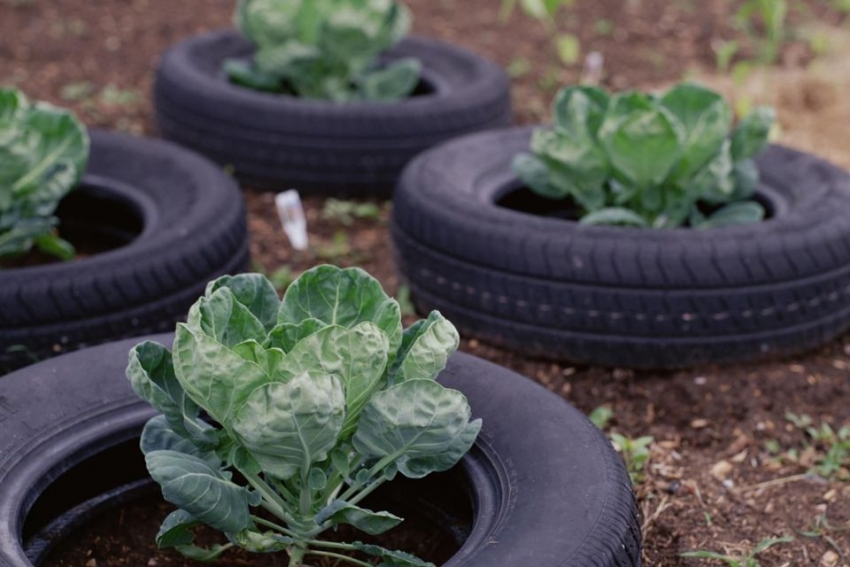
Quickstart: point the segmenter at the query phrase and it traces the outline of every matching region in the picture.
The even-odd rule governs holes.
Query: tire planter
[[[466,137],[424,153],[407,168],[396,192],[392,230],[398,264],[421,310],[438,309],[464,331],[529,354],[564,360],[615,366],[669,368],[705,363],[737,361],[800,351],[821,345],[850,327],[850,221],[850,175],[816,157],[773,145],[757,161],[762,180],[757,194],[772,216],[760,224],[698,231],[690,229],[651,230],[583,225],[538,214],[557,205],[522,197],[522,185],[511,172],[511,157],[528,148],[531,129],[508,129]],[[503,206],[514,201],[537,215]]]
[[[243,201],[235,183],[205,159],[170,143],[96,131],[92,132],[90,164],[78,190],[71,193],[58,210],[63,228],[124,246],[70,262],[0,270],[0,372],[88,344],[170,329],[204,290],[206,283],[217,276],[244,270],[248,262],[248,238]]]
[[[469,397],[475,416],[484,418],[484,428],[474,448],[448,478],[461,478],[472,512],[472,527],[461,549],[444,567],[512,567],[526,563],[543,567],[640,566],[640,529],[632,490],[622,462],[603,435],[579,412],[539,386],[507,370],[468,355],[454,355],[439,381],[463,391]],[[0,382],[0,567],[36,566],[58,542],[56,535],[67,535],[68,517],[84,521],[111,501],[113,505],[130,492],[145,488],[139,481],[147,476],[137,442],[144,422],[154,414],[151,408],[135,396],[123,376],[128,350],[138,341],[127,340],[76,352],[20,370]],[[151,339],[170,345],[172,335],[159,335]]]
[[[461,48],[430,39],[408,38],[386,54],[387,60],[414,56],[424,63],[420,89],[428,92],[397,103],[363,103],[337,104],[259,92],[230,83],[220,68],[227,58],[250,58],[254,48],[236,30],[226,30],[200,35],[178,44],[166,53],[158,70],[155,88],[156,116],[160,131],[167,138],[194,149],[219,162],[233,167],[238,178],[252,187],[275,190],[294,188],[353,197],[390,194],[404,165],[419,152],[438,143],[469,132],[508,125],[510,121],[509,79],[498,66]]]

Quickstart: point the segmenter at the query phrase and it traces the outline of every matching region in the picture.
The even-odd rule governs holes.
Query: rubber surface
[[[624,466],[608,441],[581,413],[531,381],[505,369],[467,355],[456,354],[438,380],[468,396],[474,416],[484,419],[483,431],[471,452],[462,461],[463,469],[473,488],[475,524],[461,551],[443,567],[513,567],[524,564],[545,567],[636,567],[640,565],[640,528],[633,494]],[[80,351],[25,368],[0,381],[0,567],[29,567],[22,539],[38,533],[59,514],[105,492],[139,479],[123,477],[124,462],[142,459],[135,454],[113,459],[112,466],[95,466],[98,456],[120,447],[133,447],[145,421],[152,416],[152,409],[134,395],[123,375],[128,351],[138,341],[129,340]],[[170,346],[170,334],[151,338]],[[74,490],[61,489],[72,481]],[[41,546],[38,555],[48,552]]]
[[[207,282],[223,274],[242,271],[248,264],[248,237],[243,200],[236,184],[208,161],[171,143],[96,131],[92,133],[91,160],[83,183],[93,184],[134,210],[142,231],[129,245],[76,261],[0,271],[0,371],[30,363],[32,357],[43,358],[65,351],[109,340],[170,329],[202,293]]]
[[[528,214],[498,206],[499,200],[522,186],[509,169],[512,156],[527,149],[530,129],[508,129],[467,137],[425,153],[407,168],[397,189],[392,227],[397,260],[421,309],[437,308],[466,332],[527,353],[578,362],[635,367],[679,367],[708,362],[727,362],[795,352],[821,345],[850,327],[850,218],[842,212],[850,208],[850,175],[816,157],[774,145],[757,160],[762,177],[759,195],[772,211],[772,218],[759,224],[707,230],[653,230],[587,226],[565,220]]]
[[[225,59],[251,56],[252,46],[234,29],[203,34],[178,44],[165,54],[158,70],[155,88],[156,115],[160,131],[167,138],[194,149],[222,164],[233,166],[236,175],[249,186],[273,190],[296,189],[347,196],[390,195],[404,165],[419,152],[438,143],[469,132],[508,125],[511,119],[509,81],[502,69],[483,58],[458,47],[430,39],[407,38],[387,54],[387,59],[416,56],[423,64],[423,79],[435,92],[396,103],[363,103],[337,104],[259,92],[231,84],[220,69]]]

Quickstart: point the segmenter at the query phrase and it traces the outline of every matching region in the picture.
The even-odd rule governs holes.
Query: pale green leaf
[[[233,420],[233,429],[240,441],[257,459],[265,472],[282,479],[287,479],[300,471],[306,475],[312,464],[326,459],[338,440],[345,416],[345,399],[342,383],[335,375],[311,375],[304,373],[285,383],[271,383],[258,388],[252,392]]]
[[[433,311],[426,319],[418,322],[404,333],[402,344],[393,367],[390,372],[390,384],[396,384],[407,380],[424,379],[435,379],[444,368],[450,355],[454,353],[459,345],[459,335],[453,324],[446,319],[437,311]]]
[[[468,451],[480,427],[480,421],[470,423],[471,411],[466,399],[460,392],[448,389],[431,380],[411,380],[391,387],[374,395],[362,412],[358,429],[353,439],[354,445],[358,452],[366,456],[382,459],[387,458],[397,464],[401,473],[413,477],[448,469],[462,456],[461,445]]]
[[[203,523],[227,533],[235,533],[250,526],[248,499],[248,492],[243,488],[225,479],[221,472],[197,457],[172,451],[154,451],[146,455],[147,468],[153,478],[161,486],[164,499],[177,506]]]
[[[398,303],[387,295],[377,280],[359,268],[342,269],[327,265],[314,268],[306,272],[287,289],[278,314],[278,323],[299,323],[305,319],[317,319],[329,325],[337,325],[350,328],[367,321],[376,324],[386,335],[389,341],[389,351],[394,354],[401,344],[402,330],[400,310]]]

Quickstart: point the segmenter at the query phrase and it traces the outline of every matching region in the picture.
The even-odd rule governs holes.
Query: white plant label
[[[289,190],[284,192],[277,194],[275,198],[275,204],[283,229],[287,236],[293,248],[300,251],[307,249],[308,243],[307,223],[299,193],[295,190]]]

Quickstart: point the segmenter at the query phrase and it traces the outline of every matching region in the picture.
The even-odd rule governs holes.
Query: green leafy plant
[[[572,199],[580,209],[581,223],[667,228],[687,225],[702,228],[757,222],[765,216],[763,207],[751,199],[758,182],[758,171],[752,159],[766,147],[774,118],[773,109],[761,107],[746,116],[732,132],[732,110],[719,94],[695,84],[682,83],[660,96],[630,91],[614,95],[594,87],[581,86],[564,88],[557,97],[554,106],[555,123],[553,127],[536,129],[531,142],[532,154],[519,154],[512,163],[516,174],[534,192],[551,199]]]
[[[317,538],[324,532],[346,523],[370,535],[383,533],[403,521],[389,512],[375,512],[358,506],[365,497],[398,474],[414,479],[449,469],[470,449],[481,427],[481,420],[471,421],[468,402],[460,392],[443,387],[434,380],[458,345],[458,333],[437,311],[403,331],[398,303],[386,295],[377,281],[362,270],[322,266],[304,273],[290,286],[281,302],[269,280],[258,274],[223,277],[209,284],[205,294],[190,310],[187,323],[178,325],[172,353],[159,344],[144,341],[131,351],[127,375],[135,392],[162,413],[147,424],[140,440],[150,474],[161,486],[164,498],[180,508],[165,519],[156,541],[161,548],[174,547],[189,557],[212,559],[234,546],[255,552],[288,551],[290,567],[300,567],[305,556],[328,556],[357,565],[369,564],[338,552],[359,552],[380,558],[384,567],[422,567],[430,564],[406,553],[360,543],[330,543]],[[205,549],[194,545],[192,528],[202,523],[227,534],[227,544]],[[234,472],[248,484],[239,484]],[[210,420],[200,419],[202,409]]]
[[[773,546],[794,541],[794,538],[789,536],[780,538],[767,538],[758,543],[755,547],[739,556],[732,556],[709,551],[696,551],[681,553],[682,557],[710,559],[716,560],[725,564],[731,567],[760,567],[760,563],[756,557]]]
[[[759,54],[759,59],[762,63],[771,64],[776,62],[780,54],[781,47],[788,36],[787,21],[790,6],[788,0],[747,0],[740,7],[735,15],[735,21],[740,28],[758,44]]]
[[[225,62],[225,71],[233,82],[255,89],[296,95],[301,97],[339,102],[360,101],[395,101],[409,96],[417,86],[422,64],[414,58],[405,58],[383,65],[379,55],[405,37],[410,27],[411,17],[407,8],[393,0],[240,0],[235,17],[236,25],[250,42],[257,46],[253,60],[232,59]]]
[[[89,140],[85,128],[71,113],[44,103],[32,103],[18,89],[0,89],[0,256],[18,256],[29,252],[34,246],[46,253],[68,260],[74,256],[74,248],[56,234],[58,219],[53,215],[61,199],[76,186],[87,164],[89,149]]]
[[[811,472],[825,478],[840,480],[850,480],[850,429],[850,425],[844,425],[836,431],[827,422],[822,422],[819,427],[815,427],[813,419],[807,414],[796,414],[792,412],[787,412],[785,417],[792,424],[806,435],[806,445],[812,447],[816,450],[814,458],[815,462]],[[786,453],[785,456],[788,460],[795,461],[800,457],[798,451],[793,450]]]
[[[639,485],[645,480],[645,476],[647,465],[650,455],[650,447],[655,439],[651,436],[644,436],[634,439],[626,437],[618,433],[611,432],[610,437],[618,453],[622,456],[633,485]]]
[[[346,226],[351,226],[357,219],[376,221],[381,219],[382,208],[378,205],[371,202],[362,202],[329,198],[325,202],[322,212],[322,218],[326,220],[332,220],[340,223]]]

